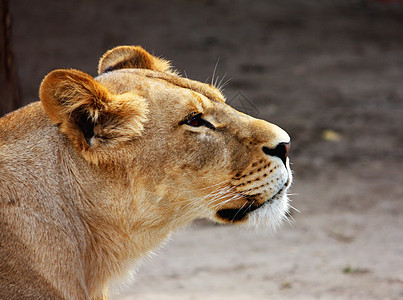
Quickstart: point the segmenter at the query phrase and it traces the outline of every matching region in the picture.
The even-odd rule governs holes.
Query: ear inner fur
[[[139,46],[121,46],[110,50],[106,52],[100,60],[98,67],[98,74],[120,69],[131,68],[148,69],[156,71],[172,73],[171,67],[168,62],[160,58],[155,57]]]

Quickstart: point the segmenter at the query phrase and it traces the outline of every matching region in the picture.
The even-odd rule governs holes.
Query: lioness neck
[[[69,150],[60,155],[60,164],[64,166],[62,175],[68,195],[72,195],[69,199],[77,209],[81,221],[86,229],[86,250],[83,257],[86,267],[86,272],[85,276],[90,295],[99,295],[109,283],[128,275],[135,266],[137,261],[142,258],[163,243],[171,233],[192,220],[174,217],[178,214],[175,207],[161,205],[161,196],[148,191],[150,183],[133,180],[133,173],[136,169],[135,163],[123,166],[109,165],[96,166],[88,162],[69,145]]]

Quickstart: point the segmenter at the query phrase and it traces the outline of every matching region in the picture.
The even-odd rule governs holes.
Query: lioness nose
[[[286,159],[287,159],[290,146],[290,143],[288,142],[286,143],[282,142],[284,143],[279,143],[274,149],[268,148],[270,147],[263,146],[262,149],[265,154],[278,157],[283,161],[284,165],[286,165]]]

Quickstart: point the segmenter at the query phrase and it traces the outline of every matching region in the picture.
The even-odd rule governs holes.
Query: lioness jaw
[[[139,46],[122,46],[109,51],[100,59],[97,78],[77,70],[54,70],[45,77],[40,88],[40,102],[35,102],[0,119],[0,293],[7,299],[25,298],[84,299],[107,298],[107,285],[130,271],[136,261],[161,244],[171,232],[199,218],[208,218],[221,223],[235,223],[245,226],[276,228],[288,211],[287,191],[292,180],[288,156],[290,137],[276,125],[243,114],[228,106],[222,93],[214,86],[183,78],[176,73],[167,61],[153,56]]]

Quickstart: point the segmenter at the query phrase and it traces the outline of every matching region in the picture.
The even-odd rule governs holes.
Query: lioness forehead
[[[122,69],[102,74],[95,79],[115,93],[120,94],[128,91],[132,89],[141,90],[150,86],[152,81],[158,80],[163,82],[172,87],[184,88],[200,94],[212,101],[223,103],[225,102],[225,98],[219,90],[212,85],[192,80],[176,75],[144,69]]]

